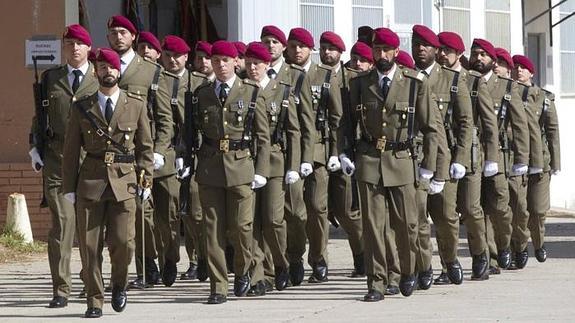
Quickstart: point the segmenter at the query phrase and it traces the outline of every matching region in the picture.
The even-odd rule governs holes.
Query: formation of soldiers
[[[553,94],[532,83],[535,67],[526,56],[510,54],[483,39],[474,39],[467,67],[462,65],[465,47],[460,35],[450,32],[435,33],[424,25],[413,26],[412,57],[399,49],[400,39],[391,29],[360,27],[348,64],[340,61],[346,46],[339,35],[326,30],[319,39],[319,65],[310,60],[316,43],[308,30],[292,28],[287,37],[277,26],[263,26],[260,40],[247,45],[225,41],[198,42],[192,50],[182,38],[170,34],[160,42],[152,33],[138,31],[126,17],[114,16],[107,22],[109,47],[92,52],[90,34],[78,24],[67,27],[63,36],[64,65],[43,72],[42,80],[49,123],[42,155],[36,147],[38,140],[33,134],[30,154],[34,168],[43,170],[44,186],[54,223],[48,242],[54,295],[49,307],[66,307],[71,289],[70,256],[75,232],[78,237],[87,305],[86,317],[101,317],[105,288],[101,273],[104,241],[108,247],[112,264],[111,286],[113,310],[120,312],[126,307],[128,289],[146,288],[161,283],[170,287],[177,281],[181,222],[190,266],[179,279],[210,280],[209,305],[227,302],[229,273],[234,273],[234,296],[261,296],[274,289],[280,291],[304,282],[304,254],[308,243],[309,284],[329,281],[328,243],[329,225],[342,226],[348,236],[354,264],[350,277],[367,277],[365,301],[373,302],[395,293],[410,296],[415,289],[427,290],[434,284],[462,284],[464,274],[457,256],[460,221],[465,225],[472,259],[471,280],[485,280],[505,269],[524,269],[528,260],[527,244],[530,236],[539,262],[548,256],[544,245],[545,215],[549,208],[549,181],[560,169],[558,123]],[[442,274],[433,278],[430,216],[434,222]],[[135,253],[137,278],[128,282],[128,267]],[[33,122],[33,133],[37,133],[37,117]]]

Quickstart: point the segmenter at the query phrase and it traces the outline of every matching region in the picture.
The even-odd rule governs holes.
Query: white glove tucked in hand
[[[158,170],[163,167],[165,163],[164,156],[158,153],[153,152],[154,162],[154,170]]]
[[[144,201],[148,200],[151,194],[151,189],[149,188],[145,188],[142,192],[142,188],[138,186],[137,193],[140,198],[143,198]]]
[[[511,173],[518,176],[523,175],[528,172],[528,166],[524,164],[513,164],[512,167]]]
[[[433,176],[434,173],[433,172],[422,167],[420,167],[419,170],[420,178],[426,180],[430,180]]]
[[[288,171],[285,176],[285,183],[289,185],[289,184],[293,184],[300,180],[300,177],[298,172],[294,171]]]
[[[29,156],[31,157],[31,161],[32,167],[35,172],[39,172],[44,165],[43,161],[42,160],[36,147],[33,147],[29,152]],[[39,167],[36,166],[38,165]]]
[[[330,172],[334,172],[339,170],[340,168],[341,170],[341,165],[338,157],[336,156],[330,156],[330,157],[327,164],[327,168]]]
[[[304,178],[305,177],[306,177],[313,173],[313,166],[309,163],[305,163],[305,162],[300,165],[300,172]]]
[[[560,171],[561,170],[551,170],[551,175],[555,176],[559,175]]]
[[[543,172],[543,169],[538,167],[529,167],[528,169],[528,173],[529,175],[534,174],[538,174]]]
[[[353,162],[344,154],[341,154],[339,157],[341,164],[342,172],[347,176],[352,176],[355,170],[355,166]]]
[[[64,198],[70,202],[70,203],[75,204],[76,200],[76,196],[75,192],[64,193]]]
[[[262,187],[266,185],[267,183],[267,179],[261,175],[255,174],[254,176],[254,180],[252,181],[251,188],[253,189],[257,189]]]
[[[498,166],[497,162],[487,160],[485,163],[483,172],[485,177],[490,177],[496,175],[498,172]]]
[[[443,190],[445,183],[444,181],[438,181],[434,179],[430,181],[428,194],[431,195],[437,194],[441,192]]]
[[[176,177],[179,179],[183,179],[189,176],[190,174],[190,167],[185,167],[184,169],[184,163],[183,158],[176,158],[175,162],[175,166],[177,173],[176,172]]]
[[[464,177],[466,173],[466,169],[463,165],[454,162],[454,163],[451,164],[450,169],[450,174],[451,178],[456,179],[460,179]]]

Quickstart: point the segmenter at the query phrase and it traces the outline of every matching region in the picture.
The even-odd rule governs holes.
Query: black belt
[[[410,148],[408,141],[400,142],[389,141],[384,138],[382,138],[370,140],[366,138],[362,137],[362,141],[366,142],[368,144],[373,146],[377,149],[381,151],[396,150],[394,151],[406,150]]]
[[[119,163],[132,163],[136,160],[134,155],[119,154],[114,152],[106,152],[103,154],[97,154],[89,153],[88,152],[87,157],[95,159],[104,161],[106,164]]]
[[[215,140],[210,138],[204,137],[203,139],[203,143],[209,146],[214,147],[223,152],[234,151],[239,150],[248,149],[250,141],[248,140],[237,140],[227,139]]]

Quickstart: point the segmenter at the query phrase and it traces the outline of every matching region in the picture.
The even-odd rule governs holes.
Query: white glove
[[[424,179],[425,180],[430,180],[433,176],[433,172],[422,167],[420,167],[419,170],[420,178]]]
[[[70,203],[75,204],[76,200],[76,196],[75,192],[64,193],[64,198],[70,202]]]
[[[36,147],[33,147],[29,152],[29,156],[31,157],[31,161],[32,167],[35,172],[39,172],[44,165],[44,164],[40,156]],[[41,167],[39,168],[36,167],[37,164]]]
[[[267,181],[267,179],[261,175],[255,174],[254,176],[254,180],[252,181],[251,188],[253,189],[257,189],[262,187],[266,185]]]
[[[183,158],[176,158],[175,163],[175,167],[177,172],[176,177],[179,179],[183,179],[189,176],[190,174],[190,167],[188,167],[184,168],[184,163]]]
[[[300,165],[300,172],[304,178],[305,177],[306,177],[313,173],[313,166],[309,163],[305,163],[305,162]]]
[[[163,167],[165,163],[164,158],[164,156],[158,153],[153,153],[154,159],[154,170],[158,170]]]
[[[327,167],[330,172],[334,172],[339,170],[340,168],[341,170],[341,165],[338,157],[336,156],[330,156],[329,161],[328,159]]]
[[[528,170],[528,166],[524,164],[513,164],[512,167],[512,174],[517,176],[524,175]]]
[[[466,173],[466,169],[463,165],[454,162],[454,163],[451,164],[450,169],[450,174],[451,178],[456,179],[460,179],[464,177]]]
[[[528,169],[528,173],[529,175],[534,174],[538,174],[543,172],[543,169],[538,167],[529,167]]]
[[[352,176],[355,170],[355,166],[353,162],[344,154],[341,154],[339,157],[341,165],[342,171],[346,176]]]
[[[551,175],[555,176],[559,175],[560,171],[561,170],[551,170]]]
[[[149,199],[149,198],[151,194],[151,189],[149,188],[145,188],[142,193],[142,189],[139,187],[138,186],[137,192],[138,196],[142,198],[143,198],[144,201]]]
[[[293,184],[297,182],[300,178],[299,173],[295,171],[288,171],[285,176],[285,183],[289,185],[289,184]]]
[[[498,172],[498,166],[497,162],[486,160],[485,163],[483,171],[485,177],[490,177],[496,175]]]
[[[428,193],[430,195],[438,194],[443,190],[445,183],[444,181],[438,181],[434,179],[430,181]]]

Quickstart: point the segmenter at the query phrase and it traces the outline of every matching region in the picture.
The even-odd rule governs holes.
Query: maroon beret
[[[400,43],[400,41],[398,35],[390,29],[381,27],[383,28],[378,28],[374,30],[373,40],[373,44],[386,45],[394,48],[398,48]]]
[[[246,44],[240,41],[237,41],[233,42],[234,47],[235,46],[239,56],[243,57],[245,55],[247,47]]]
[[[267,48],[263,43],[259,42],[250,42],[246,48],[245,57],[248,57],[264,61],[265,62],[271,62],[272,57]]]
[[[196,53],[199,52],[204,52],[209,58],[210,56],[211,58],[212,46],[209,42],[205,41],[198,41],[196,44],[195,49]]]
[[[494,47],[489,41],[482,39],[478,38],[474,38],[472,45],[472,48],[477,47],[479,47],[485,51],[493,60],[497,60],[497,55]]]
[[[237,58],[238,56],[238,52],[235,46],[230,42],[222,40],[220,40],[213,43],[211,51],[212,56],[219,55],[224,56],[228,56],[233,58]]]
[[[402,65],[409,68],[414,69],[415,67],[414,61],[411,56],[406,52],[402,50],[399,50],[398,56],[395,58],[395,62],[400,65]]]
[[[291,40],[299,41],[301,43],[305,46],[310,48],[314,48],[314,41],[313,37],[309,31],[303,28],[293,28],[290,32],[288,37],[288,41]]]
[[[340,52],[344,52],[346,49],[345,45],[343,41],[340,36],[335,33],[331,31],[327,31],[323,33],[322,33],[320,37],[320,44],[323,43],[327,43],[332,45],[336,47]]]
[[[513,69],[514,65],[511,56],[508,51],[503,48],[495,48],[495,50],[497,58],[498,59],[504,60],[507,64],[509,69]]]
[[[359,41],[355,43],[351,49],[351,54],[355,54],[373,63],[374,62],[373,57],[372,50],[373,49],[363,42]]]
[[[120,58],[117,52],[109,48],[99,48],[96,55],[96,61],[100,61],[105,62],[111,65],[111,66],[119,71],[121,71],[121,67]]]
[[[287,41],[285,35],[283,31],[277,27],[273,25],[268,25],[263,27],[261,33],[260,38],[262,38],[266,36],[270,36],[275,38],[285,46],[287,46]]]
[[[174,35],[168,35],[164,37],[162,45],[162,49],[165,50],[173,52],[179,54],[186,54],[191,50],[184,39]]]
[[[438,34],[438,38],[441,45],[454,49],[457,53],[463,53],[465,50],[465,46],[461,37],[457,33],[451,32],[442,32]]]
[[[143,31],[139,34],[138,39],[138,43],[147,43],[157,51],[160,52],[162,51],[161,46],[159,41],[153,33],[147,31]]]
[[[424,41],[430,45],[434,47],[439,48],[441,45],[439,41],[438,36],[430,29],[426,26],[422,25],[414,25],[412,29],[413,35],[413,36],[417,36]]]
[[[63,34],[63,39],[69,38],[73,38],[78,40],[85,44],[85,45],[90,46],[92,45],[92,41],[89,33],[85,28],[78,24],[74,24],[67,27],[66,28]]]
[[[119,27],[125,28],[126,29],[131,33],[134,35],[137,34],[137,30],[130,20],[129,19],[125,17],[120,15],[115,15],[117,16],[112,16],[108,21],[108,28]]]
[[[533,62],[527,57],[523,55],[513,55],[512,60],[515,65],[519,65],[528,70],[531,74],[535,74],[535,68]]]
[[[97,51],[93,49],[91,49],[88,54],[88,60],[92,62],[95,62],[97,57]]]

